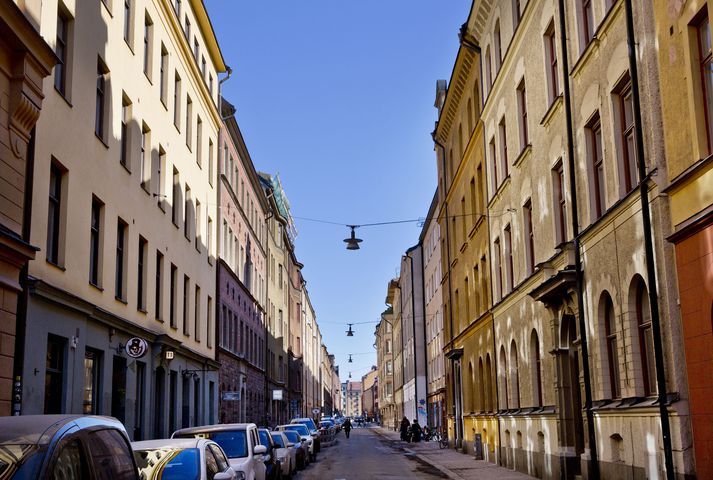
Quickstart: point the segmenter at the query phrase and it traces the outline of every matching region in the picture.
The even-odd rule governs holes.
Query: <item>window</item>
[[[144,26],[144,37],[143,41],[144,45],[143,60],[143,72],[150,81],[152,78],[152,64],[151,60],[153,55],[153,23],[148,13],[145,13]]]
[[[86,442],[89,452],[89,459],[93,463],[96,480],[127,480],[136,476],[136,469],[132,460],[132,451],[130,445],[128,445],[119,431],[112,429],[101,429],[88,432]],[[124,423],[124,418],[126,394],[126,372],[121,372],[121,367],[126,368],[126,359],[121,357],[114,357],[115,370],[121,381],[121,390],[112,395],[112,402],[116,396],[118,415],[111,414]],[[84,478],[82,477],[68,477],[72,478]]]
[[[519,361],[516,343],[512,339],[510,351],[510,379],[509,381],[512,399],[511,397],[510,408],[520,408],[519,376]]]
[[[529,144],[528,127],[528,122],[527,124],[528,117],[526,99],[526,91],[524,77],[520,82],[517,88],[518,112],[520,139],[520,146],[521,152]]]
[[[584,50],[594,37],[594,19],[592,1],[590,0],[581,0],[581,26],[580,37],[582,42],[580,50]]]
[[[495,74],[497,75],[502,66],[502,58],[501,35],[499,19],[495,21],[494,32],[494,45],[495,67]]]
[[[96,94],[95,119],[95,135],[99,138],[106,144],[106,107],[107,97],[106,93],[107,84],[108,70],[100,58],[98,60],[97,71]]]
[[[121,129],[120,133],[121,137],[120,142],[120,164],[130,170],[129,152],[131,143],[130,138],[129,123],[131,119],[132,107],[132,103],[125,94],[122,97],[122,110]]]
[[[181,83],[181,79],[177,72],[175,73],[174,84],[174,124],[176,128],[180,131],[180,113]]]
[[[512,242],[511,227],[509,224],[505,227],[503,236],[504,242],[504,255],[506,262],[506,279],[505,288],[507,292],[511,292],[514,287],[514,278],[513,261]]]
[[[146,258],[148,251],[148,243],[146,239],[140,236],[139,238],[138,251],[137,274],[137,310],[146,311],[146,289],[147,265]]]
[[[486,47],[485,60],[485,71],[487,83],[487,90],[489,95],[492,89],[492,62],[491,58],[490,47]]]
[[[539,407],[543,406],[542,375],[542,365],[540,352],[539,341],[537,330],[533,329],[531,333],[530,346],[530,355],[531,359],[530,366],[534,370],[532,376],[533,384],[532,382],[533,390],[533,401],[535,402],[535,406]]]
[[[133,0],[124,0],[123,31],[123,36],[126,43],[133,49],[133,40],[132,36],[133,30]]]
[[[178,227],[180,219],[180,214],[179,201],[181,192],[180,191],[180,185],[179,174],[178,170],[174,166],[173,171],[173,178],[172,201],[172,220],[175,226]]]
[[[477,196],[475,182],[475,177],[472,177],[470,181],[469,189],[470,213],[474,226],[479,217],[479,214],[477,202]]]
[[[50,168],[50,179],[49,192],[48,215],[47,240],[47,260],[56,265],[61,265],[62,261],[60,258],[62,249],[60,245],[64,228],[63,226],[62,201],[62,188],[65,173],[56,163],[52,162]]]
[[[701,77],[703,110],[705,117],[707,148],[706,152],[710,154],[713,148],[713,56],[709,18],[706,10],[704,9],[699,20],[695,26],[697,38],[699,67]]]
[[[631,82],[627,74],[617,89],[616,94],[618,102],[619,118],[618,120],[620,148],[620,161],[621,183],[620,187],[623,194],[627,193],[633,189],[637,184],[638,172],[637,165],[636,142],[636,135],[634,127],[633,106]]]
[[[156,251],[156,256],[155,288],[155,294],[154,315],[156,320],[162,321],[163,317],[163,289],[164,287],[163,282],[164,256],[160,251]]]
[[[505,117],[503,116],[500,121],[499,126],[500,148],[501,163],[502,167],[503,181],[508,177],[509,173],[508,157],[507,144],[507,137],[506,128]]]
[[[200,202],[196,199],[195,212],[195,221],[194,242],[194,246],[199,253],[201,249],[201,241],[202,237],[201,232],[201,206]]]
[[[187,240],[191,241],[191,230],[192,220],[193,214],[192,216],[193,205],[191,195],[191,189],[187,184],[185,188],[184,211],[184,235]]]
[[[610,394],[612,399],[620,398],[621,394],[619,376],[619,368],[617,338],[617,332],[615,320],[616,319],[612,299],[608,293],[604,292],[601,303],[602,305],[606,342],[606,348],[609,378]]]
[[[208,348],[212,348],[212,341],[213,333],[212,335],[213,323],[213,300],[209,295],[207,298],[207,313],[206,317],[207,321],[206,325],[207,345]]]
[[[189,43],[189,49],[190,47],[191,25],[191,23],[189,20],[187,15],[186,14],[185,21],[185,28],[184,32],[186,38]]]
[[[592,214],[592,221],[600,218],[606,208],[606,199],[605,184],[604,167],[602,147],[602,141],[601,124],[598,112],[588,124],[586,128],[588,156],[592,180],[590,184],[590,202]]]
[[[212,219],[208,216],[207,226],[207,230],[206,249],[209,263],[211,261],[212,251],[212,243],[213,227],[213,223]]]
[[[128,256],[126,250],[126,240],[128,225],[122,219],[118,219],[117,224],[116,254],[115,287],[115,297],[120,300],[125,301],[126,297],[126,274],[126,261]]]
[[[566,205],[565,182],[563,164],[561,158],[556,164],[552,172],[553,179],[554,215],[556,235],[555,237],[557,244],[561,244],[565,242],[567,238],[566,220],[567,221]]]
[[[174,0],[173,5],[176,15],[179,19],[180,21],[181,11],[181,6],[182,0]]]
[[[192,147],[192,101],[190,97],[191,96],[187,96],[186,109],[186,120],[185,118],[186,126],[186,145],[191,151]]]
[[[64,338],[49,334],[47,340],[45,382],[44,414],[57,414],[64,413],[65,360],[67,340]]]
[[[64,96],[67,96],[67,79],[69,67],[69,38],[72,21],[68,14],[64,10],[61,5],[58,10],[57,27],[55,51],[58,61],[55,66],[54,77],[54,85],[57,91]]]
[[[140,186],[147,192],[149,192],[150,186],[150,170],[149,170],[151,163],[151,129],[144,123],[142,123],[142,129],[139,160],[140,160],[139,170],[140,180]]]
[[[523,215],[525,250],[526,270],[528,274],[533,274],[535,265],[534,252],[534,236],[532,218],[532,203],[530,199],[528,199],[523,206]]]
[[[183,290],[183,314],[182,318],[183,320],[183,335],[189,336],[189,325],[190,309],[189,311],[190,303],[190,299],[189,295],[190,291],[190,278],[186,275],[184,275]]]
[[[461,225],[462,229],[461,236],[462,244],[465,244],[467,240],[467,231],[466,206],[465,195],[461,199],[461,210],[460,208],[461,216]]]
[[[515,31],[519,25],[519,24],[521,20],[521,1],[519,0],[513,0],[512,2],[513,14],[513,31]]]
[[[206,72],[207,64],[204,56],[201,56],[201,73],[202,77],[204,80],[205,82],[206,76]]]
[[[495,141],[495,137],[493,136],[490,141],[489,144],[490,157],[491,165],[493,172],[492,190],[494,195],[497,190],[499,185],[498,178],[498,164],[496,152]]]
[[[100,414],[102,385],[101,384],[101,361],[102,355],[101,351],[87,347],[85,348],[84,365],[83,411],[84,414],[95,414]]]
[[[102,255],[101,246],[103,234],[102,229],[102,221],[104,204],[95,197],[92,200],[90,226],[90,256],[89,260],[90,264],[89,279],[90,283],[101,288],[101,257]]]
[[[160,92],[160,98],[165,107],[166,106],[167,100],[168,79],[167,75],[168,69],[168,52],[165,46],[162,41],[161,46],[160,72],[160,86],[159,84]]]
[[[552,104],[560,95],[558,75],[558,63],[554,21],[552,21],[544,34],[545,52],[547,72],[547,80],[549,95],[549,103]]]
[[[643,380],[644,391],[647,396],[652,396],[657,393],[656,374],[651,316],[648,292],[642,280],[639,280],[636,290],[636,316],[638,329],[640,357]]]
[[[173,329],[177,328],[176,323],[176,300],[177,278],[177,267],[173,264],[171,264],[170,273],[170,287],[169,310],[169,315],[170,325]]]
[[[195,285],[194,294],[194,325],[195,339],[198,343],[201,340],[200,335],[200,328],[201,306],[200,300],[201,296],[201,288],[197,285]]]
[[[198,41],[196,37],[194,37],[194,58],[196,61],[196,63],[198,63],[199,55],[199,45]]]
[[[209,74],[208,85],[209,91],[212,98],[213,95],[213,79],[212,74]]]
[[[209,139],[208,146],[208,178],[209,184],[212,188],[214,180],[213,181],[214,173],[214,147],[212,139]]]
[[[496,294],[498,299],[501,299],[503,294],[503,282],[501,262],[501,252],[500,239],[496,238],[494,242],[494,251],[493,253],[494,269],[496,280]]]
[[[202,167],[202,121],[200,117],[201,116],[197,116],[196,129],[196,160],[199,167]]]

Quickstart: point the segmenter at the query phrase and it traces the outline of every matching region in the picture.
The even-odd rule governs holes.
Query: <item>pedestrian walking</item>
[[[419,424],[417,419],[414,419],[412,424],[410,428],[411,432],[411,441],[417,443],[421,441],[421,437],[423,432],[421,427]]]
[[[347,418],[343,424],[342,427],[345,433],[346,438],[348,439],[350,436],[350,432],[352,428],[352,426],[351,422],[349,418]]]
[[[400,426],[400,430],[401,440],[404,441],[408,442],[410,437],[410,423],[406,417],[404,416],[401,422]]]

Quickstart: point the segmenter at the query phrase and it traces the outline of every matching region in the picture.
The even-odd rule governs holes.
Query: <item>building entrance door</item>
[[[562,318],[560,334],[560,348],[557,352],[559,402],[560,444],[563,454],[561,458],[564,478],[571,479],[581,474],[581,455],[584,451],[584,428],[582,416],[582,398],[580,378],[580,340],[577,332],[575,316],[566,315]]]

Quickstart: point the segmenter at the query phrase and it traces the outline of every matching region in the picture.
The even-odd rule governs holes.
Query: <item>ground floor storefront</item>
[[[27,312],[23,373],[21,379],[21,413],[25,415],[70,413],[112,415],[126,425],[129,436],[134,440],[167,437],[178,428],[216,423],[218,371],[216,362],[183,347],[179,341],[169,336],[145,329],[41,282],[37,280],[31,284]]]

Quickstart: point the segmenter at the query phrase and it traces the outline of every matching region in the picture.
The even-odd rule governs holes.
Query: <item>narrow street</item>
[[[325,480],[392,479],[435,479],[448,477],[438,470],[415,456],[405,451],[400,442],[389,439],[377,434],[373,428],[357,428],[352,430],[350,438],[347,440],[343,432],[339,434],[338,441],[334,446],[323,448],[319,455],[317,463],[311,465],[305,470],[299,473],[297,477],[303,479]]]

